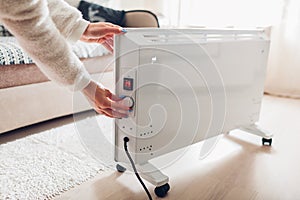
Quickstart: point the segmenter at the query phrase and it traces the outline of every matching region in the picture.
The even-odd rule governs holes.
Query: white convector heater
[[[115,72],[116,94],[124,98],[123,102],[132,107],[129,118],[115,119],[115,160],[122,165],[117,165],[118,171],[123,171],[123,166],[130,164],[123,149],[125,136],[129,139],[128,149],[143,178],[157,186],[155,192],[158,196],[162,197],[169,191],[168,178],[154,166],[148,162],[149,160],[192,144],[223,133],[227,133],[234,129],[241,129],[263,137],[263,144],[267,143],[271,145],[272,135],[260,129],[256,123],[259,119],[260,110],[263,93],[269,45],[269,40],[263,30],[225,30],[203,29],[128,29],[127,34],[115,36]]]

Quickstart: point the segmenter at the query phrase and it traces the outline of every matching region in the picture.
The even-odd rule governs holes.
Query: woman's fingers
[[[104,109],[100,110],[106,115],[114,118],[125,118],[129,116],[123,113],[118,112],[107,108],[108,109]]]
[[[110,37],[105,39],[107,40],[104,42],[106,42],[111,46],[112,46],[113,48],[114,44],[113,38]]]
[[[104,36],[114,34],[119,34],[123,33],[122,30],[122,28],[114,27],[100,27],[93,29],[88,32],[87,35],[88,37],[93,38],[103,37]]]
[[[95,106],[94,110],[99,114],[104,114],[101,109]]]
[[[130,108],[122,103],[119,98],[118,98],[107,90],[105,90],[104,96],[106,97],[102,98],[102,101],[98,101],[96,104],[97,107],[102,110],[102,111],[107,109],[112,110],[117,113],[124,114],[122,115],[127,116],[129,112]],[[116,100],[111,100],[114,99]]]
[[[107,94],[108,98],[109,98],[113,101],[119,101],[123,99],[109,92],[109,94]]]
[[[105,90],[105,95],[110,99],[111,103],[111,109],[112,109],[119,112],[126,114],[128,114],[128,113],[130,109],[128,106],[124,105],[121,100],[124,98],[121,98],[113,94],[108,90]]]
[[[108,90],[101,87],[96,83],[92,80],[82,91],[94,108],[96,112],[100,113],[98,114],[103,114],[109,117],[119,118],[128,117],[129,112],[130,108],[126,106],[120,101],[121,99],[114,95]]]
[[[114,47],[113,40],[113,36],[116,34],[122,34],[126,32],[123,28],[117,25],[111,23],[103,22],[100,22],[96,23],[90,23],[87,28],[83,34],[80,39],[83,41],[88,42],[94,42],[103,44],[111,53],[113,50],[113,45]]]
[[[126,117],[128,116],[122,113],[119,113],[115,111],[108,109],[103,109],[96,107],[95,110],[98,114],[102,114],[108,117],[113,118],[121,118]]]
[[[121,27],[117,25],[109,22],[104,22],[105,24],[106,25],[114,27]]]
[[[105,42],[102,43],[102,44],[109,52],[113,53],[113,47],[105,41]]]

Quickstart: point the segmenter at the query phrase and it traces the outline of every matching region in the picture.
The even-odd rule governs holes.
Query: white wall
[[[279,21],[282,4],[282,0],[108,0],[107,6],[117,9],[123,9],[127,10],[138,9],[146,9],[152,11],[164,20],[162,25],[175,26],[194,26],[227,27],[227,26],[244,27],[266,26],[271,25]],[[104,0],[90,0],[93,1],[106,1]]]
[[[127,10],[136,9],[148,9],[156,12],[160,12],[164,5],[165,0],[110,0],[109,2],[109,6],[118,9],[123,9]]]
[[[189,0],[183,1],[182,6],[181,19],[180,24],[184,26],[186,25],[199,26],[225,27],[228,26],[243,27],[247,27],[268,26],[278,22],[280,17],[281,7],[281,0],[215,0]]]
[[[278,24],[273,27],[271,41],[271,47],[269,56],[269,60],[267,76],[265,87],[265,91],[271,94],[300,98],[300,32],[300,0],[286,0],[283,9],[283,14],[279,24]]]

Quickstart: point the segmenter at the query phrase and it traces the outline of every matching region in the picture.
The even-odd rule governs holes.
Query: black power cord
[[[151,194],[150,193],[142,180],[139,175],[136,168],[134,163],[128,151],[127,144],[129,142],[129,138],[128,137],[124,137],[124,147],[126,154],[127,155],[129,160],[131,164],[135,174],[137,178],[143,187],[145,191],[146,192],[149,199],[150,200],[152,200]]]

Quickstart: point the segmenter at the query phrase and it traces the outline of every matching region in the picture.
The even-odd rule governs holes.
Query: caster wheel
[[[264,146],[268,145],[271,146],[272,142],[272,138],[268,139],[264,138],[262,138],[262,145]]]
[[[170,186],[167,182],[166,184],[158,187],[156,187],[154,191],[157,196],[162,198],[166,196],[168,191],[169,191],[170,187]]]
[[[126,168],[118,164],[116,166],[117,171],[122,173],[126,171]]]

